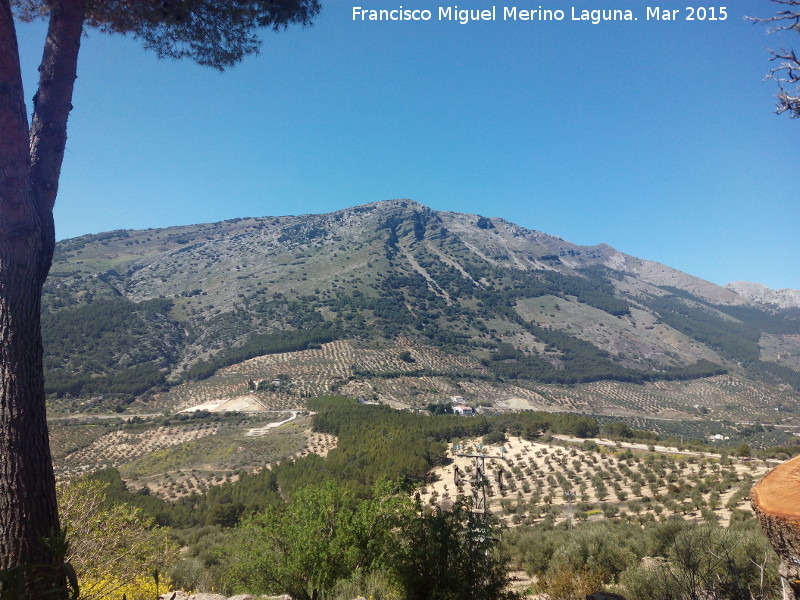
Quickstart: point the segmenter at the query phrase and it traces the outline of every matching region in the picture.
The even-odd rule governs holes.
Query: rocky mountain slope
[[[682,381],[726,377],[744,386],[766,386],[764,410],[793,410],[800,383],[800,309],[761,304],[729,287],[720,287],[663,265],[625,255],[606,245],[585,247],[496,218],[432,210],[411,200],[391,200],[347,209],[328,214],[237,219],[220,223],[83,236],[60,242],[45,293],[43,325],[46,345],[48,389],[56,406],[68,406],[73,400],[123,406],[136,399],[181,395],[182,385],[194,390],[200,381],[225,375],[220,369],[268,355],[288,356],[282,364],[293,373],[271,393],[316,393],[312,379],[335,389],[406,377],[443,382],[424,398],[454,390],[467,378],[490,389],[481,398],[525,396],[507,391],[513,386],[529,391],[538,386],[573,386],[605,381],[620,385],[672,386]],[[353,349],[335,375],[313,352],[334,342]],[[262,372],[240,368],[255,380],[277,378],[280,366]]]
[[[749,282],[731,282],[724,287],[733,291],[740,296],[754,303],[774,308],[784,309],[789,308],[800,308],[800,290],[783,289],[773,290],[767,287],[762,284]]]

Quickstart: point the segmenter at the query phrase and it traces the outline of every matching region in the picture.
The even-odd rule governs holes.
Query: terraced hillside
[[[532,410],[578,412],[619,417],[686,421],[727,420],[773,422],[795,412],[794,395],[789,391],[731,375],[723,375],[686,381],[659,381],[640,384],[612,381],[603,381],[565,386],[525,381],[507,382],[494,379],[483,364],[468,357],[448,355],[437,349],[402,338],[378,348],[366,348],[355,342],[342,340],[325,344],[318,349],[261,356],[220,370],[209,378],[176,386],[158,400],[160,404],[174,410],[206,409],[253,410],[281,410],[302,409],[305,399],[333,391],[367,401],[376,401],[400,408],[420,408],[458,396],[475,405],[503,411]]]
[[[313,454],[324,456],[337,444],[333,436],[312,432],[308,415],[287,412],[271,411],[256,415],[231,414],[222,418],[209,419],[209,413],[198,414],[199,418],[149,419],[131,423],[121,422],[102,424],[58,423],[51,426],[51,439],[56,475],[61,480],[107,468],[117,468],[129,489],[174,500],[193,493],[205,493],[211,486],[238,479],[241,473],[259,471],[273,463]]]
[[[321,215],[252,218],[158,230],[112,232],[61,241],[45,294],[44,323],[47,381],[52,411],[162,410],[247,394],[252,386],[267,407],[280,410],[303,407],[303,398],[333,389],[403,405],[417,405],[454,394],[481,403],[687,419],[720,412],[734,418],[778,421],[796,411],[800,379],[800,311],[795,308],[775,308],[661,265],[625,255],[605,245],[584,247],[495,218],[434,211],[410,200],[392,200]]]

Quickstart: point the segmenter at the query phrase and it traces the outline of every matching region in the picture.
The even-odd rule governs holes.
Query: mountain
[[[335,390],[405,405],[419,405],[454,395],[496,406],[697,419],[710,412],[762,418],[797,411],[796,393],[800,386],[800,309],[761,304],[736,288],[718,286],[663,265],[626,255],[606,245],[582,246],[496,218],[434,210],[410,200],[388,200],[326,214],[235,219],[218,223],[137,231],[121,230],[60,241],[42,302],[47,382],[52,411],[146,404],[153,407],[179,408],[260,391],[283,407],[301,403],[304,396]]]
[[[762,284],[749,282],[733,282],[726,285],[725,287],[751,302],[758,305],[762,305],[773,308],[800,308],[800,290],[784,289],[773,290],[767,287]]]

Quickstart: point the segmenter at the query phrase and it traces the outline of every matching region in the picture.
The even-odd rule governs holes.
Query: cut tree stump
[[[751,490],[751,499],[753,508],[761,526],[781,560],[780,574],[783,580],[785,598],[800,600],[800,455],[769,471]]]

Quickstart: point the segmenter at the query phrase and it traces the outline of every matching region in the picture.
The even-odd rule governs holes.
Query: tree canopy
[[[373,498],[358,501],[353,493],[343,485],[330,480],[317,486],[310,486],[299,491],[283,510],[270,507],[263,512],[249,519],[242,525],[230,550],[228,577],[232,588],[263,592],[289,592],[294,599],[315,600],[331,590],[338,581],[346,579],[359,570],[367,572],[382,566],[387,553],[393,546],[394,530],[412,514],[408,496],[391,494],[391,487],[381,483],[373,489]]]
[[[294,24],[309,25],[320,10],[319,0],[227,0],[223,2],[216,0],[87,0],[86,5],[85,25],[109,33],[131,35],[142,42],[145,48],[155,51],[160,58],[188,58],[202,65],[222,69],[232,66],[249,54],[257,53],[262,45],[257,31],[267,28],[277,31]],[[52,2],[44,0],[12,0],[12,5],[21,19],[30,21],[47,15]]]

